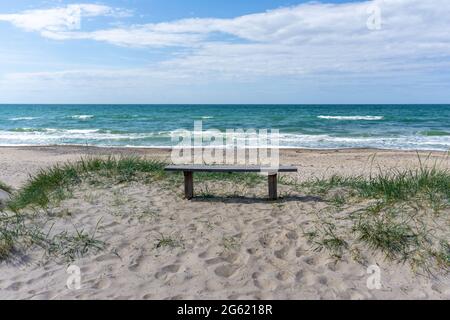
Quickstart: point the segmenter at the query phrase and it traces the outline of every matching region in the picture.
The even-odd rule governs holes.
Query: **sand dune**
[[[212,199],[183,200],[181,186],[167,188],[160,185],[135,182],[129,184],[93,187],[85,182],[75,190],[72,198],[42,214],[41,223],[46,226],[53,225],[52,233],[78,228],[92,234],[98,224],[97,237],[107,244],[104,250],[72,262],[81,268],[81,290],[69,290],[66,285],[68,263],[45,258],[40,250],[33,250],[0,264],[0,299],[435,299],[450,299],[450,279],[442,274],[434,278],[414,273],[409,266],[390,262],[380,255],[373,255],[368,251],[362,253],[365,264],[358,263],[346,254],[339,263],[323,252],[315,252],[311,243],[301,232],[316,219],[314,213],[326,208],[327,204],[317,199],[301,195],[286,196],[285,200],[275,203],[254,199],[266,195],[265,185],[243,189],[231,183],[206,183],[198,186],[197,191],[204,189],[218,196]],[[104,154],[115,150],[71,148],[0,148],[0,180],[19,188],[29,175],[44,167],[68,160],[75,160],[86,154]],[[282,152],[282,163],[299,165],[299,180],[336,173],[347,174],[368,174],[373,150],[321,151],[290,151]],[[408,152],[378,151],[377,164],[383,167],[410,167],[416,164],[416,154]],[[380,266],[382,289],[370,290],[367,286],[367,266],[376,264]],[[138,154],[164,159],[169,156],[166,150],[133,150]],[[236,192],[244,196],[235,198],[219,198]],[[280,186],[280,194],[291,192],[285,186]],[[437,153],[432,156],[443,160],[445,155]]]

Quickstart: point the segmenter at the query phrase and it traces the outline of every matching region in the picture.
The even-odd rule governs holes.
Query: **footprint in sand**
[[[234,275],[239,268],[239,266],[231,265],[224,265],[217,267],[214,271],[217,276],[221,277],[228,278]]]
[[[274,254],[278,259],[284,260],[288,257],[289,253],[289,247],[285,246],[279,250],[275,251]]]
[[[206,264],[209,265],[213,265],[218,264],[224,261],[223,260],[221,257],[215,257],[217,258],[212,258],[205,261]]]
[[[327,277],[323,276],[319,276],[318,278],[317,276],[317,282],[321,284],[321,285],[325,285],[325,287],[328,283],[328,281]]]
[[[431,287],[432,290],[437,292],[438,293],[448,295],[446,296],[450,295],[450,289],[449,287],[444,285],[445,284],[433,284]]]
[[[265,290],[275,290],[277,287],[277,281],[274,281],[276,280],[265,273],[254,272],[252,276],[254,283],[255,286],[260,289]]]
[[[180,265],[174,264],[173,265],[169,265],[162,268],[162,271],[168,273],[174,273],[178,272],[179,268],[180,270]]]
[[[220,250],[221,249],[217,246],[209,246],[205,251],[201,252],[198,256],[199,258],[204,259],[211,257],[215,257],[217,254],[218,250]]]
[[[146,294],[141,298],[144,300],[151,300],[153,298],[153,294],[149,293],[150,294]]]
[[[158,271],[155,275],[155,276],[157,279],[161,279],[166,278],[169,274],[173,274],[178,272],[181,266],[177,264],[174,264],[163,267],[159,272]]]
[[[354,288],[352,288],[345,291],[345,294],[350,296],[350,300],[366,300],[370,298],[370,296],[367,296],[362,292],[361,291]]]
[[[17,291],[18,291],[22,288],[23,284],[22,282],[15,282],[13,283],[6,288],[6,290]]]
[[[276,278],[281,281],[287,281],[292,279],[293,278],[293,274],[287,271],[281,271],[277,274]]]
[[[240,258],[239,253],[234,252],[231,252],[227,253],[223,253],[221,256],[222,259],[227,262],[231,264],[234,263]]]
[[[54,295],[54,293],[50,291],[45,291],[47,292],[44,292],[34,295],[28,299],[35,300],[50,300]]]
[[[92,287],[93,289],[102,290],[109,288],[110,284],[110,281],[107,279],[100,279],[100,280],[94,283]]]
[[[145,272],[151,267],[153,260],[152,258],[143,256],[141,253],[128,268],[131,271],[140,273]]]
[[[316,260],[315,258],[311,256],[308,256],[303,259],[303,260],[306,264],[311,266],[316,264]]]
[[[268,238],[269,237],[264,236],[259,239],[259,244],[260,242],[261,246],[265,248],[270,247],[273,242],[273,240]]]
[[[296,254],[297,259],[298,258],[304,255],[305,254],[305,250],[302,248],[297,248],[296,251],[295,256]]]
[[[118,256],[114,254],[108,253],[109,254],[104,254],[99,256],[94,260],[97,262],[112,261],[120,258]]]
[[[286,236],[288,239],[292,240],[296,240],[298,239],[298,235],[297,232],[293,231],[291,231],[287,233]]]
[[[215,281],[209,280],[208,279],[205,283],[205,289],[208,291],[212,292],[220,290],[222,287],[222,286],[219,281],[213,280]]]
[[[296,283],[300,283],[304,281],[305,276],[305,272],[302,270],[298,271],[295,275],[295,281]]]
[[[253,226],[256,227],[267,226],[269,224],[274,220],[267,218],[265,219],[264,219],[253,222]]]

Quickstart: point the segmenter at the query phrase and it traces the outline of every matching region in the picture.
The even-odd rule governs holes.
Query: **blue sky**
[[[424,1],[415,0],[329,1],[316,2],[273,0],[184,1],[180,0],[114,1],[47,1],[0,2],[0,103],[450,103],[450,3],[446,0]]]

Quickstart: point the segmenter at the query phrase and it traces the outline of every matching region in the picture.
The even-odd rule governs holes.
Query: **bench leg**
[[[273,174],[275,175],[269,175],[268,178],[269,196],[269,200],[277,200],[277,174]]]
[[[193,185],[193,172],[184,172],[185,191],[185,198],[189,200],[193,198],[193,192],[194,194]]]

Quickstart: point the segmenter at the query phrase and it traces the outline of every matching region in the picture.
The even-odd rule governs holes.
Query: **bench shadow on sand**
[[[241,196],[197,196],[191,199],[191,201],[196,202],[213,202],[236,203],[242,204],[261,203],[272,203],[295,202],[325,202],[321,197],[313,196],[294,196],[288,195],[290,196],[279,197],[279,200],[270,200],[266,198],[262,198]]]

